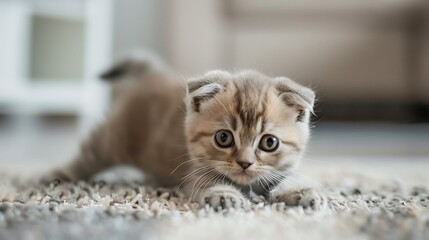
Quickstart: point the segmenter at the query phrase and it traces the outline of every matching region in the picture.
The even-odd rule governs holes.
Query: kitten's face
[[[292,169],[298,162],[306,146],[309,135],[308,120],[315,94],[310,90],[284,78],[270,78],[255,72],[246,72],[234,75],[224,72],[212,72],[207,74],[201,79],[189,83],[189,94],[187,102],[186,133],[189,151],[195,168],[203,167],[200,173],[209,176],[214,172],[227,177],[235,183],[244,185],[249,184],[259,179],[263,181],[280,179],[285,171]]]

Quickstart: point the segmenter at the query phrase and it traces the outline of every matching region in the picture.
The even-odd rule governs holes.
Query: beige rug
[[[427,182],[406,184],[394,178],[375,178],[357,171],[351,172],[338,169],[317,177],[328,200],[326,205],[319,211],[297,207],[289,207],[282,204],[270,204],[254,201],[251,212],[233,211],[216,212],[209,208],[200,208],[195,204],[187,203],[181,194],[175,194],[174,189],[155,189],[137,182],[130,183],[82,182],[75,184],[54,184],[43,186],[35,184],[22,183],[7,177],[0,178],[0,239],[192,239],[360,239],[429,239],[429,194],[426,188]]]

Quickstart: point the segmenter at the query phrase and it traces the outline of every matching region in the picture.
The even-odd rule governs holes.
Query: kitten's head
[[[284,77],[271,78],[254,71],[249,71],[233,74],[221,71],[212,71],[200,78],[192,80],[188,83],[188,95],[186,99],[187,108],[186,125],[186,134],[189,152],[195,167],[203,167],[200,172],[210,174],[209,171],[225,176],[235,183],[244,185],[249,184],[262,177],[273,180],[278,179],[282,173],[293,168],[298,162],[307,144],[309,136],[309,118],[313,106],[315,95],[313,91],[294,82]]]

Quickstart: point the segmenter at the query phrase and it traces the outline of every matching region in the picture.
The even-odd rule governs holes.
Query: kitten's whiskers
[[[171,175],[179,168],[184,164],[194,161],[198,161],[203,159],[201,158],[194,158],[196,159],[191,159],[184,162],[183,162],[176,167],[170,174]],[[187,155],[187,153],[181,156],[180,157]],[[176,160],[178,158],[171,160],[172,161]]]
[[[215,169],[213,168],[210,170],[209,170],[201,175],[201,176],[196,179],[198,180],[195,180],[194,184],[193,184],[190,196],[190,199],[193,199],[195,189],[196,185],[201,179],[201,178],[209,176],[207,175],[215,171]]]

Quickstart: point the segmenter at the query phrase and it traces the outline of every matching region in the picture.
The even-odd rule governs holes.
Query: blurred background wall
[[[389,138],[396,139],[395,132],[401,132],[400,138],[408,139],[406,145],[399,141],[381,148],[394,154],[399,145],[400,152],[427,155],[425,144],[429,144],[429,130],[422,124],[429,121],[429,8],[426,0],[357,1],[313,0],[297,1],[259,0],[86,0],[1,0],[0,5],[0,165],[12,162],[26,164],[30,161],[52,164],[69,160],[78,147],[79,141],[93,125],[101,120],[108,111],[109,89],[98,80],[99,73],[115,61],[139,48],[158,54],[175,69],[188,76],[219,68],[233,70],[253,68],[272,76],[285,75],[315,89],[318,95],[315,124],[321,126],[321,141],[313,148],[325,151],[330,146],[322,139],[329,139],[335,144],[341,138],[351,139],[351,143],[376,150],[374,145]],[[383,138],[374,137],[372,142],[367,139],[381,128]],[[365,133],[353,142],[356,132]],[[354,146],[355,152],[363,152]],[[333,132],[341,135],[328,135]]]
[[[188,1],[172,1],[169,10],[169,38],[170,58],[177,67],[188,72],[196,73],[216,67],[230,69],[255,68],[271,75],[285,75],[314,87],[319,92],[319,112],[324,119],[349,120],[424,121],[428,119],[429,88],[428,87],[429,77],[425,71],[429,68],[427,50],[428,13],[425,1],[403,1],[399,0],[378,2],[370,1],[263,1],[235,0],[231,1],[202,1],[196,5]]]

